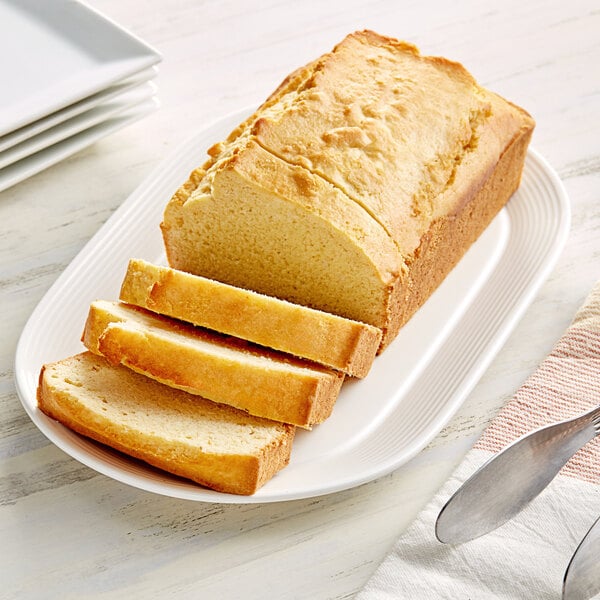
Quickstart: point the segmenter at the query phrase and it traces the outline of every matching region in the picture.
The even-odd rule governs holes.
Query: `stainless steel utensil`
[[[466,481],[444,506],[438,516],[435,530],[436,536],[441,542],[455,544],[471,540],[495,529],[516,515],[547,486],[575,452],[595,437],[600,432],[600,405],[577,417],[541,428],[520,438],[488,461]]]
[[[588,600],[600,592],[600,517],[592,526],[577,548],[565,572],[563,583],[563,600]]]

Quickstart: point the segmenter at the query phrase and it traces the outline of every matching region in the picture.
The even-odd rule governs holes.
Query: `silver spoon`
[[[438,516],[435,529],[436,537],[443,543],[457,544],[474,539],[497,528],[516,515],[547,486],[575,452],[595,437],[600,432],[600,405],[580,416],[541,428],[520,438],[488,461],[468,479],[448,501]]]
[[[600,517],[592,526],[577,548],[565,572],[563,583],[563,600],[588,600],[600,592]]]

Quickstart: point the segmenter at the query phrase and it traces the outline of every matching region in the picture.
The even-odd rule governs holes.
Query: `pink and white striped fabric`
[[[595,287],[569,327],[548,356],[491,423],[450,479],[397,543],[358,596],[357,600],[428,599],[557,599],[561,597],[562,576],[577,545],[600,513],[600,437],[589,443],[572,458],[546,490],[515,518],[495,531],[475,540],[456,546],[443,545],[436,540],[434,533],[435,520],[443,504],[465,479],[494,454],[519,437],[538,427],[576,415],[600,403],[600,282]]]

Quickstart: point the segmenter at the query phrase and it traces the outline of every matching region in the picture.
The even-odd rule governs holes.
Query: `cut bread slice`
[[[120,299],[124,302],[148,309],[154,312],[181,320],[319,363],[342,371],[350,376],[365,377],[371,367],[381,340],[381,330],[371,326],[324,312],[167,267],[155,265],[140,259],[131,259],[120,291]]]
[[[38,406],[45,414],[77,432],[155,466],[221,492],[251,495],[277,472],[288,464],[294,435],[294,427],[250,416],[243,412],[163,385],[121,366],[111,365],[102,357],[86,352],[45,366],[41,369],[38,391]]]
[[[239,339],[224,336],[171,319],[122,303],[98,301],[91,304],[83,335],[83,342],[89,350],[101,354],[115,364],[121,364],[163,383],[246,411],[253,415],[310,428],[314,424],[322,422],[329,416],[342,385],[343,373],[252,345]]]

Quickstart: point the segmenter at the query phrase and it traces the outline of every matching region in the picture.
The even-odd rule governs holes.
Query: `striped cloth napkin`
[[[576,547],[600,513],[600,445],[598,437],[580,450],[565,466],[549,486],[519,515],[493,532],[472,541],[456,546],[443,545],[435,539],[434,529],[437,516],[446,501],[471,474],[495,453],[522,435],[544,425],[573,416],[600,403],[600,281],[592,291],[570,326],[549,355],[492,422],[452,476],[399,540],[355,600],[428,599],[476,600],[497,599],[557,599],[561,597],[562,577]]]

